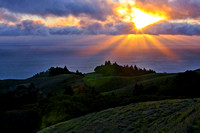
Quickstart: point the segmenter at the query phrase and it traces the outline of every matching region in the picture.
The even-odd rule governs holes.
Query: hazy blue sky
[[[95,66],[102,64],[106,60],[116,61],[120,64],[139,65],[137,66],[153,69],[159,72],[176,72],[200,68],[200,44],[199,46],[200,36],[182,36],[162,35],[158,36],[142,35],[129,35],[113,36],[101,35],[97,36],[75,35],[70,36],[39,37],[0,37],[0,79],[11,78],[27,78],[38,72],[44,71],[53,66],[62,66],[66,65],[71,71],[79,70],[83,72],[92,72]]]

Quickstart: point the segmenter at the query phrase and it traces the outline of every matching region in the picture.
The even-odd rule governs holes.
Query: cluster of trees
[[[134,66],[130,65],[132,66],[125,65],[127,66],[121,66],[116,63],[116,62],[112,64],[110,61],[106,61],[104,65],[98,66],[95,68],[95,72],[98,73],[100,73],[107,76],[112,76],[110,75],[117,76],[137,76],[146,74],[155,73],[156,73],[156,72],[150,69],[151,70],[146,70],[145,68],[143,69],[137,67],[136,65]]]
[[[194,71],[187,71],[183,73],[179,73],[176,77],[174,81],[172,82],[171,87],[171,91],[173,91],[173,93],[170,93],[176,96],[178,95],[194,97],[199,97],[200,95],[200,74]]]
[[[185,71],[187,72],[177,74],[177,76],[176,77],[172,79],[168,79],[168,77],[164,82],[158,83],[153,83],[149,86],[146,86],[146,87],[142,84],[135,84],[135,88],[134,86],[133,91],[134,96],[145,95],[147,95],[152,96],[150,95],[159,96],[172,96],[177,98],[182,97],[189,98],[187,97],[192,97],[192,98],[200,96],[200,74],[194,71]]]
[[[51,67],[49,70],[49,74],[50,76],[54,76],[62,74],[72,74],[72,72],[70,72],[66,66],[63,68],[59,67],[53,68],[55,67]]]
[[[83,74],[77,70],[78,71],[74,72],[69,71],[67,67],[65,66],[64,68],[60,67],[55,67],[57,68],[52,67],[48,70],[49,72],[49,76],[54,76],[64,74],[76,74],[82,76],[83,76]]]
[[[41,72],[34,75],[33,77],[42,77],[51,76],[55,76],[63,74],[76,74],[82,76],[83,76],[85,75],[77,70],[76,72],[69,71],[69,70],[65,65],[64,68],[60,67],[53,67],[49,68],[46,72]]]

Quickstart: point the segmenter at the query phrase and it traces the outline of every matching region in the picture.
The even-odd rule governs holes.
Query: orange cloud
[[[73,16],[70,16],[66,18],[65,17],[53,18],[51,18],[46,21],[45,20],[45,25],[49,27],[60,27],[73,26],[80,27],[80,20],[77,18]]]

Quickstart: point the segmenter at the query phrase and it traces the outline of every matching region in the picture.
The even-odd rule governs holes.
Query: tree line
[[[134,66],[130,65],[132,66],[127,65],[121,66],[116,63],[116,62],[112,64],[110,61],[105,61],[105,64],[100,66],[98,66],[95,68],[95,72],[98,73],[100,73],[107,76],[137,76],[147,74],[156,73],[155,71],[150,69],[148,70],[144,68],[143,69],[136,66],[136,65]]]

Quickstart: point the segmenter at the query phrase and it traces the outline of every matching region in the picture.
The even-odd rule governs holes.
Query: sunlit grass
[[[168,100],[152,102],[148,102],[132,104],[125,106],[106,110],[96,113],[94,113],[64,122],[53,126],[42,131],[43,133],[50,132],[94,132],[98,130],[100,132],[108,132],[112,131],[121,132],[186,132],[190,130],[198,131],[198,121],[195,119],[200,117],[199,113],[200,105],[200,99],[186,99],[184,100]]]

